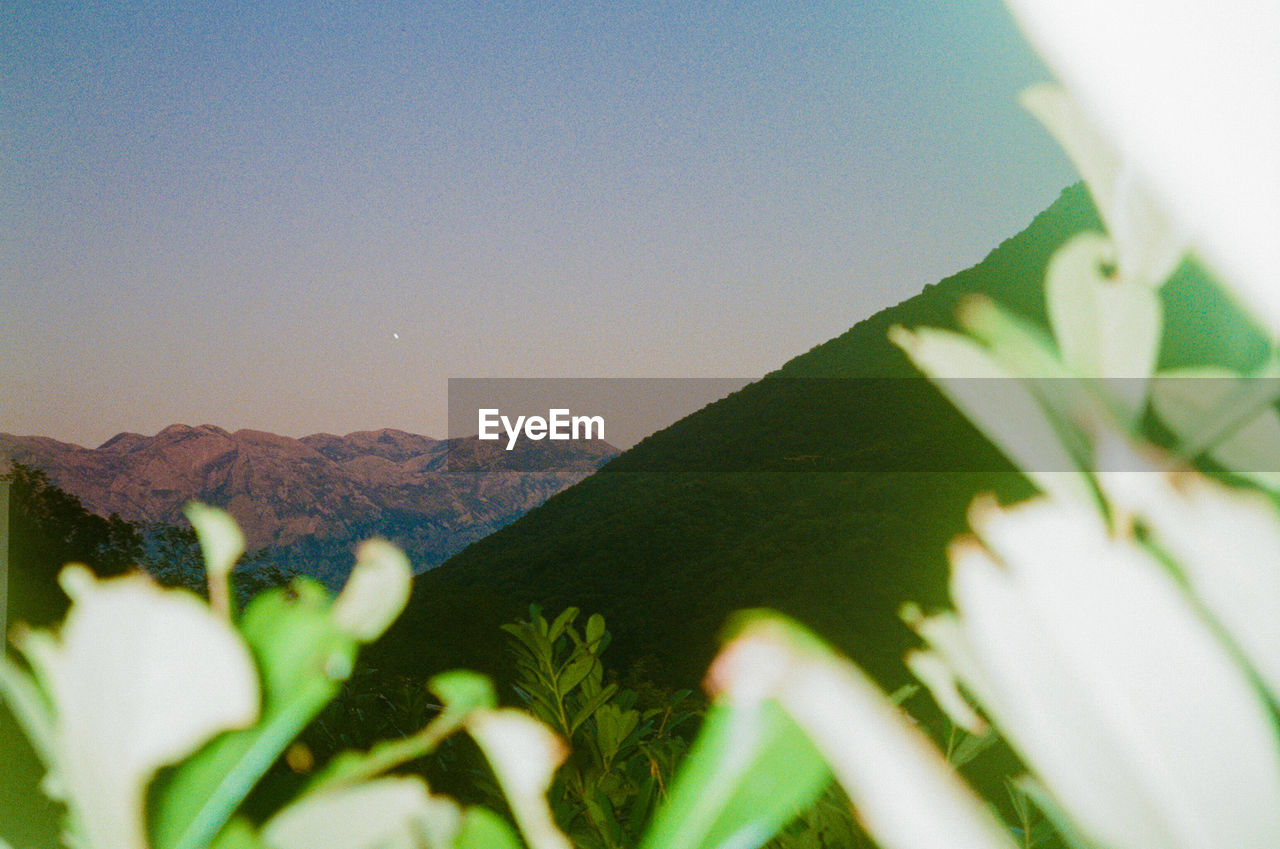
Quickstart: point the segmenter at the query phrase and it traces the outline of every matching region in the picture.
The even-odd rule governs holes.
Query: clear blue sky
[[[9,3],[0,14],[0,429],[94,445],[123,430],[152,433],[172,422],[258,428],[295,436],[388,426],[442,436],[449,376],[756,376],[979,258],[1030,221],[1074,176],[1054,145],[1015,104],[1017,90],[1047,76],[998,2],[886,2],[821,4],[502,3],[199,3]]]

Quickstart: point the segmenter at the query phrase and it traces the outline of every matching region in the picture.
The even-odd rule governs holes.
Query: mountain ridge
[[[485,475],[450,470],[449,457],[490,457],[497,463],[509,460],[475,445],[475,438],[439,440],[390,428],[339,435],[319,433],[297,439],[246,427],[233,432],[209,423],[195,426],[175,423],[150,436],[125,431],[91,449],[45,437],[0,433],[0,465],[17,462],[43,469],[54,484],[80,499],[90,512],[142,523],[184,525],[183,505],[194,498],[227,509],[244,528],[250,549],[269,548],[306,572],[337,582],[349,566],[349,547],[365,536],[383,535],[405,546],[418,569],[430,568],[467,543],[503,525],[563,487],[583,478],[618,452],[604,442],[520,446],[526,469],[531,456],[553,458],[540,472],[498,471]],[[326,561],[311,568],[308,557]]]
[[[553,614],[570,604],[605,616],[614,635],[610,662],[673,686],[695,686],[716,649],[716,636],[734,610],[767,605],[799,618],[847,653],[891,689],[910,681],[900,659],[914,639],[897,614],[907,600],[934,607],[946,602],[946,547],[967,530],[967,510],[979,492],[1006,502],[1031,495],[1032,487],[913,367],[887,337],[892,325],[955,328],[956,307],[968,296],[982,295],[1047,331],[1042,279],[1052,253],[1079,232],[1103,228],[1086,190],[1078,183],[976,265],[950,276],[781,365],[763,378],[647,437],[594,474],[416,579],[409,608],[373,652],[371,663],[418,676],[460,665],[504,675],[500,625],[538,604]],[[1215,337],[1241,339],[1223,364],[1245,369],[1265,356],[1267,340],[1240,333],[1238,311],[1219,328],[1206,325],[1206,315],[1231,315],[1233,310],[1205,307],[1220,296],[1200,268],[1188,260],[1162,291],[1167,324],[1162,367],[1206,363],[1206,351],[1184,341]],[[801,472],[789,460],[818,457]],[[819,391],[803,391],[810,378]]]

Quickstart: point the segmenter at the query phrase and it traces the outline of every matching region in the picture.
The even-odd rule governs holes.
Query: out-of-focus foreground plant
[[[66,844],[83,849],[196,849],[222,847],[373,849],[379,847],[498,849],[522,845],[512,828],[496,814],[433,795],[420,778],[387,776],[387,771],[432,751],[445,736],[465,728],[485,752],[529,845],[543,849],[568,847],[551,822],[543,795],[564,747],[550,731],[526,714],[498,709],[488,680],[468,673],[442,674],[429,683],[445,709],[419,732],[360,752],[342,753],[316,773],[297,798],[259,824],[237,813],[252,788],[351,675],[358,647],[379,637],[407,602],[411,572],[400,550],[376,539],[361,546],[349,583],[335,600],[317,583],[303,579],[256,596],[242,613],[235,610],[228,575],[243,550],[243,537],[228,515],[196,504],[188,512],[203,547],[209,579],[209,603],[182,589],[163,589],[141,573],[99,581],[81,567],[69,566],[60,579],[74,603],[59,632],[21,631],[14,638],[31,671],[6,658],[0,666],[0,687],[48,769],[44,791],[67,805]]]

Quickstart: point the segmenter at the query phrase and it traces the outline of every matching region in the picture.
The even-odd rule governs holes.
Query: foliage
[[[607,681],[601,657],[610,640],[601,615],[591,615],[581,631],[577,624],[579,610],[570,606],[549,622],[535,606],[527,619],[502,626],[511,638],[509,645],[516,667],[515,689],[526,708],[570,743],[571,754],[557,774],[550,800],[558,821],[577,846],[587,849],[619,849],[635,845],[687,745],[678,732],[696,715],[688,707],[689,690],[671,694],[664,704],[647,707],[638,704],[638,693]]]
[[[16,463],[4,477],[11,485],[10,566],[10,618],[38,625],[48,624],[61,618],[66,612],[66,598],[55,590],[57,572],[68,562],[89,563],[100,576],[120,574],[137,562],[142,552],[142,540],[135,526],[115,515],[105,518],[92,514],[73,496],[52,485],[44,471]]]

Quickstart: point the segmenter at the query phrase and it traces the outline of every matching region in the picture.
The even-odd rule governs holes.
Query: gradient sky
[[[1022,86],[1048,77],[997,2],[753,4],[418,3],[200,3],[7,3],[0,15],[0,430],[96,445],[123,429],[150,434],[173,422],[256,428],[294,435],[387,427],[443,436],[448,376],[757,376],[981,257],[1024,225],[1074,178],[1063,156],[1014,101]]]

